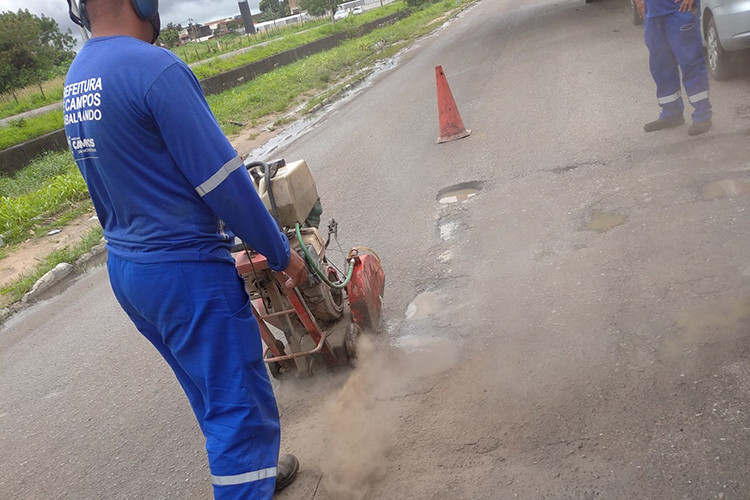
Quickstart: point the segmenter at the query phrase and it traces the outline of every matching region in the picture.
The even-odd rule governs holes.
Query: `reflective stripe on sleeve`
[[[211,476],[212,484],[218,486],[238,485],[275,477],[277,473],[277,467],[272,467],[256,471],[228,476],[219,476],[213,475]]]
[[[238,155],[226,163],[215,172],[211,177],[196,188],[197,193],[202,197],[209,193],[217,187],[236,169],[244,165],[242,160]]]
[[[671,95],[657,98],[658,104],[662,105],[677,101],[681,96],[681,92],[677,90],[677,92]]]
[[[709,91],[702,91],[704,92],[699,92],[699,93],[688,96],[688,99],[690,103],[696,103],[698,102],[709,98]]]

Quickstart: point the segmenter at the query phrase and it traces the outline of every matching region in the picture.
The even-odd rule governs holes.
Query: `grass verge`
[[[42,83],[43,95],[37,84],[30,85],[17,91],[15,98],[10,94],[5,94],[0,97],[0,119],[10,117],[31,110],[62,101],[63,91],[64,76],[59,76]]]
[[[88,192],[82,177],[71,157],[70,151],[49,153],[12,177],[0,178],[0,231],[6,244],[12,244],[22,241],[35,233],[36,228],[45,227],[51,217],[75,209],[78,203],[89,198]]]
[[[380,18],[405,9],[407,5],[403,2],[396,2],[368,11],[361,15],[349,17],[333,23],[328,23],[316,28],[299,33],[294,36],[280,38],[255,49],[227,59],[215,58],[204,64],[192,68],[197,77],[201,79],[216,75],[268,57],[315,41],[340,32],[348,32],[353,36],[359,26]]]
[[[241,130],[237,123],[253,123],[268,115],[286,112],[294,105],[301,105],[305,110],[313,107],[300,101],[302,96],[319,89],[329,89],[333,83],[351,78],[378,60],[390,57],[406,45],[436,28],[433,22],[449,13],[470,3],[474,0],[444,0],[414,13],[398,22],[376,30],[366,35],[346,42],[330,50],[309,57],[260,76],[242,85],[216,95],[208,96],[207,100],[224,132],[229,135]]]
[[[330,23],[330,19],[322,18],[307,21],[301,24],[295,24],[276,28],[253,35],[240,35],[230,34],[205,42],[191,42],[183,46],[173,48],[172,51],[188,64],[199,62],[240,49],[250,47],[308,30]]]
[[[62,110],[56,110],[34,116],[12,120],[8,126],[0,127],[0,149],[5,149],[22,143],[29,140],[63,128],[64,127]]]

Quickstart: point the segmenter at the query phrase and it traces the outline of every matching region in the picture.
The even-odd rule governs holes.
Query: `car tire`
[[[638,11],[635,0],[630,0],[631,5],[632,19],[633,24],[637,26],[642,25],[644,21],[641,17]]]
[[[726,80],[734,75],[734,67],[732,55],[724,50],[719,40],[718,33],[714,19],[710,18],[705,32],[707,68],[710,75],[716,80]]]

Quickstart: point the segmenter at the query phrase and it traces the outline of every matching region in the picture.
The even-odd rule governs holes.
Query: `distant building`
[[[288,25],[300,23],[304,22],[310,19],[309,14],[305,11],[299,14],[296,14],[282,18],[277,19],[256,24],[255,27],[259,33],[272,29]]]
[[[344,2],[337,6],[337,12],[343,12],[347,11],[350,12],[356,7],[364,7],[364,0],[354,0],[350,1]]]
[[[233,30],[229,26],[234,24],[234,18],[227,18],[225,19],[213,21],[205,24],[210,28],[211,32],[214,36],[222,36],[228,34]]]

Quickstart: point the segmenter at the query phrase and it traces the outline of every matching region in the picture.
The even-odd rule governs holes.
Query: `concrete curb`
[[[61,263],[37,280],[30,290],[26,293],[20,301],[0,310],[0,325],[15,313],[41,300],[50,298],[66,288],[79,276],[91,269],[103,264],[106,260],[106,243],[102,238],[101,242],[79,257],[73,264],[67,263]]]

